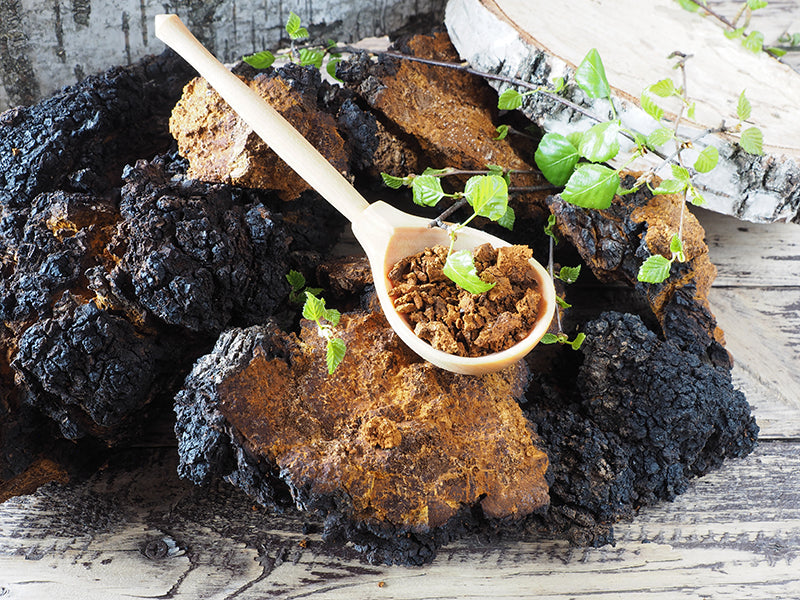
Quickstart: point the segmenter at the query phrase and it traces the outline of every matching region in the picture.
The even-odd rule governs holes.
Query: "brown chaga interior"
[[[537,446],[538,439],[518,406],[528,379],[527,367],[522,362],[497,374],[473,377],[444,372],[419,359],[401,343],[379,311],[345,315],[337,332],[347,344],[347,357],[331,377],[324,362],[324,346],[314,324],[306,322],[298,339],[273,327],[229,331],[211,354],[199,361],[177,399],[179,442],[187,446],[199,433],[183,416],[201,409],[217,424],[228,423],[220,432],[233,431],[247,460],[270,468],[290,490],[295,502],[310,510],[341,514],[360,526],[428,535],[458,515],[464,506],[478,506],[490,519],[518,519],[547,506],[546,455]]]
[[[325,515],[326,538],[352,542],[369,560],[419,564],[432,559],[438,547],[463,533],[511,530],[528,535],[552,534],[586,544],[611,542],[613,522],[632,516],[638,508],[685,491],[688,480],[752,450],[758,431],[746,400],[731,384],[730,362],[705,295],[714,276],[700,226],[689,216],[686,222],[687,261],[663,285],[651,286],[635,281],[637,267],[650,253],[664,250],[681,204],[677,198],[631,194],[604,212],[581,209],[540,193],[515,196],[516,231],[500,233],[509,241],[530,246],[539,262],[546,262],[547,239],[541,232],[547,214],[556,214],[560,238],[555,261],[571,265],[582,259],[589,268],[566,293],[575,308],[563,315],[572,333],[579,329],[589,336],[579,353],[559,346],[539,346],[524,363],[492,379],[459,378],[414,360],[368,306],[369,276],[363,261],[328,258],[344,223],[316,194],[265,178],[260,189],[192,179],[168,134],[168,117],[192,73],[181,61],[167,54],[82,82],[37,105],[0,114],[0,348],[0,484],[7,493],[19,493],[49,479],[62,481],[80,465],[96,469],[113,446],[135,442],[141,429],[156,420],[176,420],[182,475],[200,483],[220,475],[261,503],[278,507],[294,504]],[[418,64],[356,57],[341,67],[344,89],[323,84],[314,70],[290,66],[266,77],[303,120],[319,118],[346,158],[337,168],[354,175],[363,190],[378,189],[380,170],[403,176],[430,166],[481,168],[488,162],[528,170],[533,150],[518,139],[492,140],[499,119],[520,119],[519,115],[497,115],[494,93],[477,78]],[[287,270],[302,270],[311,285],[323,285],[328,304],[346,312],[349,352],[337,375],[325,378],[321,343],[312,330],[298,328],[299,308],[288,301]],[[438,57],[454,56],[442,34],[406,41],[401,48]],[[382,188],[381,196],[412,211],[413,203]],[[543,460],[546,452],[550,504],[544,511]],[[231,115],[217,114],[220,126],[231,126]],[[239,141],[252,151],[245,131]],[[609,297],[611,312],[597,302]]]

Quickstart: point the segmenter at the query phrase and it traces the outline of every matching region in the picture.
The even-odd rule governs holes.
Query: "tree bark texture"
[[[568,3],[553,3],[542,0],[449,0],[445,17],[448,32],[460,55],[476,69],[546,87],[559,76],[569,83],[563,93],[584,110],[569,109],[541,92],[527,97],[521,111],[546,131],[564,134],[585,130],[613,114],[606,98],[589,98],[574,83],[574,72],[590,48],[596,48],[602,58],[621,126],[646,136],[663,125],[648,115],[639,102],[643,89],[663,79],[671,79],[677,89],[685,86],[669,55],[675,50],[687,54],[685,91],[690,102],[696,102],[696,116],[690,117],[677,98],[658,99],[670,123],[680,114],[678,135],[693,142],[682,154],[684,163],[690,167],[703,147],[715,146],[720,156],[718,167],[707,173],[698,173],[693,182],[712,210],[753,222],[800,221],[800,123],[796,118],[796,98],[800,96],[800,75],[791,52],[787,58],[796,68],[778,61],[764,52],[752,52],[724,35],[722,26],[711,18],[685,11],[674,0],[618,1],[574,0]],[[662,158],[675,152],[672,140],[658,148],[662,154],[648,153],[628,167],[640,171],[655,167],[663,178],[671,178],[669,166]],[[748,154],[737,144],[742,131],[756,125],[763,133],[764,155]],[[797,3],[781,3],[773,8],[788,28],[796,25]],[[737,102],[743,89],[752,104],[752,115],[737,129]],[[635,144],[626,140],[614,166],[626,166]],[[776,43],[780,31],[764,32],[765,48]],[[509,82],[496,79],[490,83],[501,93],[510,87]],[[714,2],[714,7],[732,16],[730,2]],[[759,27],[755,20],[748,31]]]
[[[175,12],[213,53],[224,62],[235,61],[244,55],[289,44],[284,27],[291,10],[299,15],[314,40],[350,42],[366,37],[384,35],[402,28],[413,16],[432,15],[431,22],[440,21],[445,0],[253,0],[1,0],[0,5],[0,111],[13,106],[30,104],[68,84],[115,65],[128,64],[147,54],[160,53],[165,47],[153,34],[153,17],[158,13]]]

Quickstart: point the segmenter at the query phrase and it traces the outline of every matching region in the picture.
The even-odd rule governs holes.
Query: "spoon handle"
[[[193,35],[185,26],[176,14],[160,14],[155,17],[155,35],[175,51],[197,70],[244,121],[299,175],[331,204],[352,222],[369,204],[337,170],[285,119],[256,93],[218,61]]]

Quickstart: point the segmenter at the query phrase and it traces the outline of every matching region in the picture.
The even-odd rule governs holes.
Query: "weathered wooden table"
[[[433,564],[415,569],[364,564],[354,549],[329,546],[321,541],[319,523],[296,513],[277,515],[255,506],[242,494],[224,485],[202,490],[176,478],[176,448],[162,435],[120,454],[87,483],[63,486],[52,484],[29,496],[15,497],[0,506],[0,598],[110,600],[133,598],[239,599],[286,598],[354,599],[535,598],[800,598],[800,253],[800,226],[793,224],[756,225],[700,210],[713,260],[720,271],[709,300],[736,360],[733,377],[754,408],[761,430],[759,446],[747,459],[726,462],[720,470],[695,481],[689,491],[672,502],[643,508],[633,521],[616,525],[616,546],[593,549],[575,548],[562,541],[529,541],[470,538],[445,546]]]

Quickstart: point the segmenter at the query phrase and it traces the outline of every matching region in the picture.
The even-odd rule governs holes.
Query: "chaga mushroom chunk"
[[[399,341],[380,312],[344,314],[337,330],[347,345],[347,356],[331,377],[326,373],[324,345],[313,324],[305,323],[299,340],[272,327],[228,331],[221,337],[213,353],[200,360],[176,399],[177,427],[182,474],[200,482],[217,472],[261,501],[281,495],[273,480],[276,473],[298,507],[320,512],[332,518],[330,531],[355,541],[374,558],[415,562],[407,552],[392,554],[404,545],[433,548],[476,516],[496,521],[512,521],[541,510],[548,504],[548,488],[544,478],[548,462],[517,403],[527,384],[528,373],[523,361],[491,376],[470,377],[442,371],[420,360]]]
[[[49,316],[54,302],[64,290],[80,288],[84,271],[100,262],[103,247],[119,217],[118,210],[108,201],[87,194],[58,191],[38,195],[28,210],[12,210],[0,223],[0,256],[4,276],[0,280],[0,316],[6,322]]]
[[[124,318],[99,309],[94,302],[83,303],[66,292],[54,309],[54,316],[38,321],[24,331],[18,341],[18,350],[12,365],[22,380],[28,403],[40,409],[60,425],[63,436],[75,440],[89,432],[100,437],[117,428],[147,403],[160,353],[153,339],[138,334],[131,323]]]
[[[260,321],[271,315],[286,299],[289,289],[286,279],[289,239],[265,205],[259,202],[249,203],[240,191],[228,186],[208,184],[170,175],[160,160],[152,162],[139,161],[136,166],[126,169],[120,208],[123,220],[111,245],[119,255],[119,263],[112,274],[121,289],[133,286],[133,299],[164,322],[184,328],[192,332],[218,333],[233,321],[248,324]]]
[[[0,206],[11,208],[25,208],[39,193],[60,190],[100,193],[117,184],[122,166],[142,156],[151,156],[168,148],[170,141],[166,125],[170,110],[180,95],[181,88],[189,78],[191,68],[172,52],[157,56],[150,56],[128,67],[116,67],[102,74],[90,77],[32,106],[13,108],[0,114]]]
[[[527,407],[551,458],[552,484],[548,526],[582,544],[610,542],[610,526],[619,519],[633,516],[636,508],[666,499],[670,500],[687,489],[689,479],[717,468],[725,458],[746,456],[755,446],[758,429],[744,395],[732,386],[729,370],[703,362],[694,352],[683,350],[673,341],[662,341],[635,315],[608,311],[585,325],[586,339],[581,348],[583,361],[577,372],[574,403],[567,403],[561,397],[545,401],[540,397],[531,398]]]
[[[238,186],[276,190],[284,200],[292,200],[311,187],[272,151],[269,147],[230,107],[205,79],[198,77],[187,84],[182,97],[175,107],[169,122],[170,131],[177,142],[180,153],[190,162],[189,176],[200,180],[227,183]],[[310,69],[305,70],[290,67],[243,78],[245,83],[272,106],[288,121],[340,172],[347,172],[349,160],[348,148],[339,133],[334,118],[317,106],[317,94],[322,84],[318,71]]]

